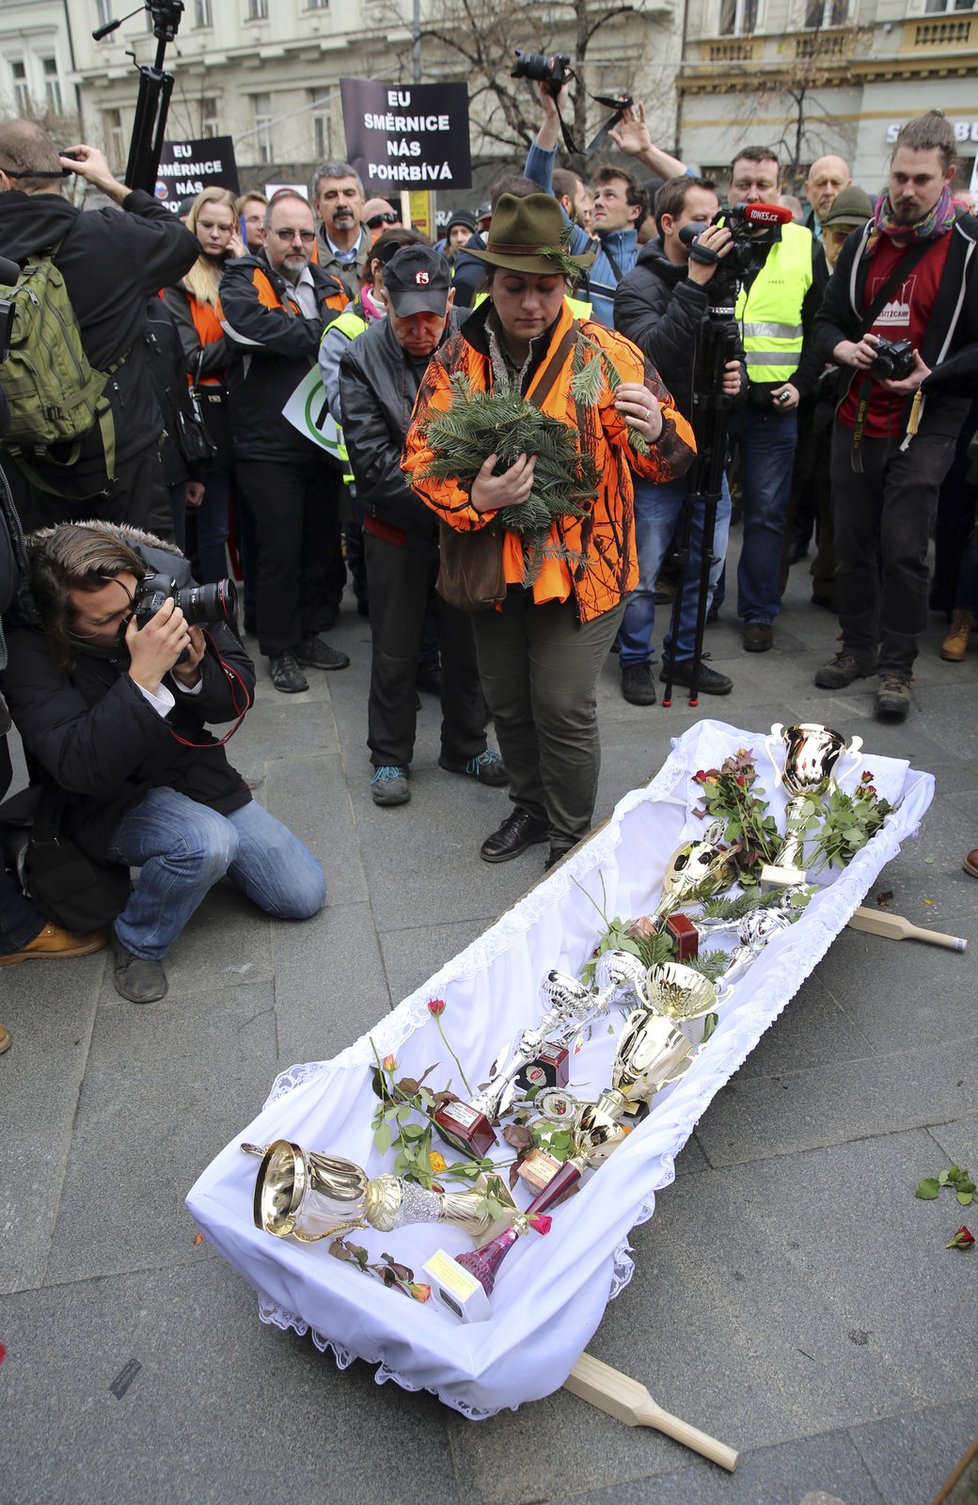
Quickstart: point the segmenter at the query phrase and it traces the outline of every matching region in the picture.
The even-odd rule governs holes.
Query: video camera
[[[679,231],[680,240],[690,247],[690,258],[706,265],[718,264],[713,284],[717,301],[734,301],[737,285],[757,275],[763,265],[768,248],[779,239],[782,225],[792,222],[791,210],[781,206],[763,203],[739,203],[717,212],[709,225],[725,225],[731,232],[734,247],[721,259],[718,252],[697,245],[697,241],[707,227],[701,224],[686,225]]]

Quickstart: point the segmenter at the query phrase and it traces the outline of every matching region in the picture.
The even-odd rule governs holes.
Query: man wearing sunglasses
[[[317,239],[319,265],[342,283],[347,293],[347,301],[356,300],[367,256],[372,244],[371,232],[363,222],[365,217],[365,195],[362,181],[350,163],[330,162],[317,167],[311,186],[311,201],[320,221]]]
[[[363,213],[363,223],[370,232],[373,245],[389,229],[402,224],[400,215],[387,200],[380,198],[372,198],[365,203]]]
[[[347,305],[346,293],[334,277],[311,261],[316,235],[310,205],[298,192],[286,189],[273,196],[265,214],[266,239],[261,252],[228,262],[220,286],[223,322],[233,353],[228,379],[236,477],[258,534],[257,620],[260,651],[269,657],[272,684],[283,693],[299,693],[309,688],[304,667],[333,671],[348,666],[348,656],[330,647],[320,635],[334,624],[343,582],[335,573],[339,549],[339,480],[326,466],[321,450],[282,416],[282,409],[305,375],[315,366],[324,326]]]

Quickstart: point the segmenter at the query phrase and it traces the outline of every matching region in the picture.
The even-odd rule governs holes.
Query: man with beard
[[[408,803],[411,793],[408,778],[415,742],[417,661],[428,610],[434,611],[441,654],[441,768],[498,788],[509,781],[498,753],[486,745],[487,707],[482,693],[470,616],[439,599],[434,589],[439,562],[438,524],[401,473],[401,454],[416,394],[430,358],[452,331],[453,292],[447,259],[439,252],[425,245],[404,245],[385,263],[383,275],[388,316],[371,324],[340,356],[340,397],[344,433],[364,518],[363,526],[372,644],[371,679],[368,703],[368,741],[372,760],[371,794],[375,804],[388,807]]]
[[[365,200],[363,182],[350,163],[332,162],[317,167],[311,186],[311,200],[320,220],[317,241],[319,265],[342,283],[350,301],[356,299],[372,240],[371,233],[362,223]]]
[[[266,211],[266,243],[260,254],[229,261],[219,289],[225,328],[232,350],[228,382],[237,481],[257,529],[257,625],[261,652],[269,657],[272,682],[283,693],[299,693],[309,688],[301,665],[326,670],[346,668],[348,655],[328,646],[318,634],[334,624],[341,586],[335,579],[335,561],[339,553],[339,475],[328,468],[318,447],[283,417],[282,409],[300,382],[316,364],[320,339],[327,322],[347,305],[346,294],[334,278],[310,262],[315,235],[309,202],[292,189],[275,194]]]
[[[817,686],[836,691],[863,677],[879,673],[876,715],[903,720],[910,709],[912,668],[928,615],[928,548],[941,483],[954,457],[955,439],[969,408],[969,392],[960,384],[928,382],[932,369],[956,354],[978,355],[978,226],[970,216],[957,220],[949,189],[955,173],[953,127],[939,111],[910,120],[897,135],[886,191],[862,233],[851,235],[840,253],[815,324],[817,353],[852,373],[833,426],[831,464],[836,600],[842,632],[842,648],[814,677]],[[892,379],[892,367],[881,366],[886,341],[908,343],[913,361],[908,374]]]

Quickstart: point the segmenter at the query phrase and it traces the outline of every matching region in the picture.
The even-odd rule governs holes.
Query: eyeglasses
[[[284,242],[292,241],[298,236],[304,244],[311,244],[315,239],[315,232],[311,230],[277,229],[271,232],[280,240]]]
[[[399,215],[393,211],[388,211],[370,217],[366,222],[367,228],[371,230],[378,229],[383,225],[395,225],[399,223]]]

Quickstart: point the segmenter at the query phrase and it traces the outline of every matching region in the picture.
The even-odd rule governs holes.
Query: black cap
[[[429,313],[443,315],[446,311],[451,284],[450,267],[446,257],[428,246],[411,245],[400,248],[386,265],[384,271],[384,287],[394,311],[399,317],[407,317],[419,313]]]

